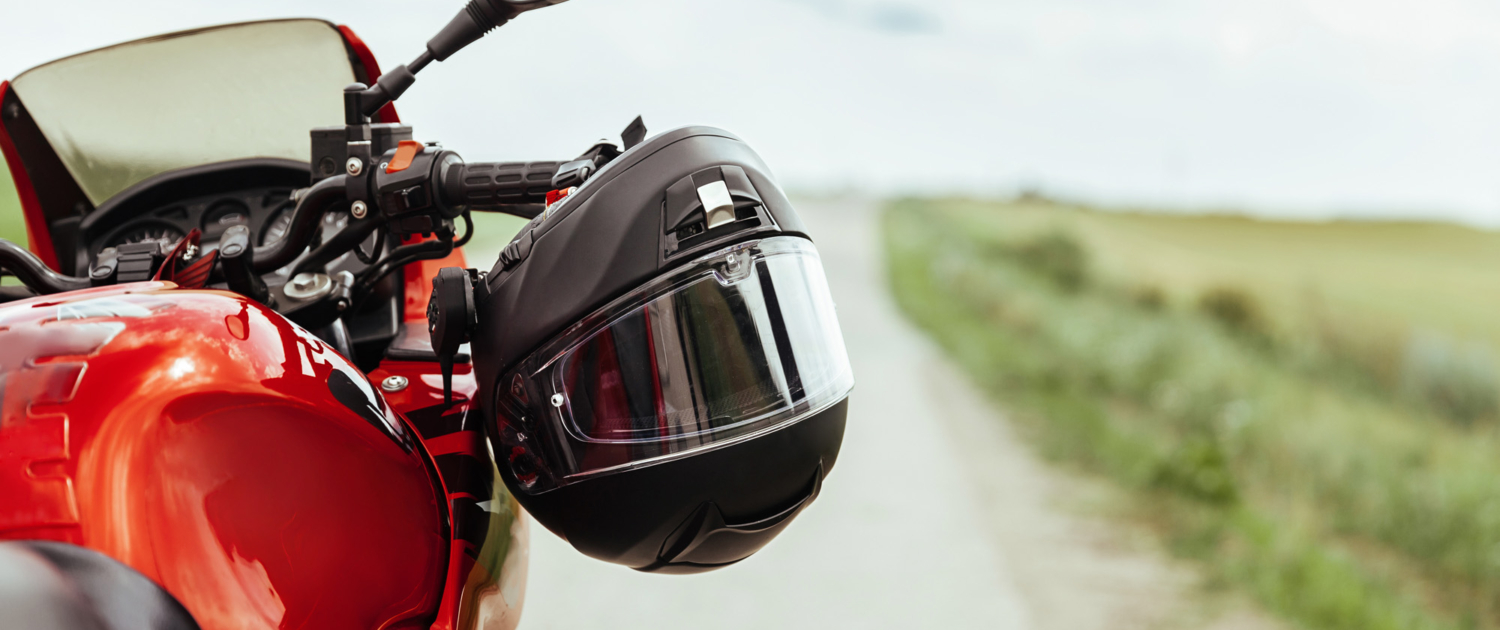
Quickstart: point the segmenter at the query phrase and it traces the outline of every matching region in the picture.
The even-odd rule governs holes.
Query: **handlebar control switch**
[[[474,287],[484,285],[476,270],[451,267],[441,269],[433,280],[433,287],[427,311],[432,349],[439,359],[442,372],[445,403],[452,403],[452,376],[454,359],[463,344],[469,341],[470,334],[477,327],[478,319]]]
[[[401,141],[397,147],[386,152],[381,158],[381,167],[374,172],[374,187],[381,213],[387,218],[392,229],[403,234],[423,234],[433,232],[436,225],[461,215],[464,209],[443,203],[439,196],[447,172],[463,165],[461,160],[452,152],[410,141]]]
[[[118,283],[147,281],[152,279],[166,258],[162,243],[155,241],[125,244],[117,247],[118,256],[115,276]]]

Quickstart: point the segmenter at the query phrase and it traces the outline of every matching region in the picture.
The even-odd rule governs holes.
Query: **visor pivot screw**
[[[358,176],[362,171],[364,164],[358,157],[351,157],[346,162],[346,172],[351,176]]]
[[[406,377],[397,375],[386,377],[381,383],[381,389],[392,393],[402,391],[407,387],[409,382]]]
[[[354,219],[364,219],[368,213],[368,205],[363,201],[356,200],[351,205],[351,213]]]
[[[565,396],[561,393],[555,393],[551,398],[551,402],[554,407],[561,407],[565,401]]]

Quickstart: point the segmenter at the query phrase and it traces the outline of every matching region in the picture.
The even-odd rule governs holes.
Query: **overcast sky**
[[[1284,216],[1421,216],[1500,226],[1500,2],[1462,0],[1196,0],[576,0],[526,15],[450,60],[427,69],[398,107],[421,139],[438,139],[472,159],[552,159],[574,155],[598,137],[615,136],[638,113],[654,132],[686,124],[713,124],[736,132],[756,147],[790,189],[1006,195],[1026,185],[1100,203],[1241,209]],[[9,77],[46,60],[118,41],[201,25],[273,17],[316,16],[354,27],[387,67],[410,60],[461,5],[457,0],[71,1],[10,3],[0,21],[0,74]]]

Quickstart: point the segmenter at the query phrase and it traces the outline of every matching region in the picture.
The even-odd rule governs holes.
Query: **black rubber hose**
[[[385,276],[407,264],[421,260],[441,258],[451,253],[454,248],[454,240],[440,238],[402,246],[392,250],[387,258],[374,267],[367,269],[360,277],[356,285],[356,293],[368,293]]]
[[[35,254],[11,241],[0,238],[0,266],[20,279],[24,285],[39,295],[65,292],[87,288],[92,285],[88,279],[63,275],[48,268]]]
[[[266,273],[282,268],[296,259],[307,247],[320,224],[322,217],[330,208],[346,199],[346,175],[336,175],[320,181],[302,194],[293,213],[288,233],[280,240],[257,249],[254,262],[254,270],[259,273]]]
[[[462,247],[470,241],[474,234],[475,225],[469,212],[465,211],[461,216],[465,226],[465,231],[464,236],[455,243],[455,248]]]
[[[383,224],[379,217],[372,213],[364,219],[353,219],[339,232],[326,240],[299,263],[292,273],[293,277],[304,272],[325,273],[327,264],[336,258],[358,247]]]

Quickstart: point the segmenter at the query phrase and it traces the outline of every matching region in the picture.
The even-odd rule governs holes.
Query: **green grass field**
[[[964,226],[998,236],[1056,228],[1070,232],[1087,246],[1097,269],[1117,282],[1159,287],[1181,304],[1210,286],[1232,284],[1255,292],[1280,325],[1353,324],[1384,334],[1416,326],[1500,346],[1500,273],[1500,235],[1448,224],[1344,221],[1317,223],[1275,222],[1236,217],[1097,212],[1051,203],[1006,204],[1002,210],[984,203],[957,201],[942,203]]]
[[[957,200],[907,200],[889,205],[884,220],[891,283],[901,307],[1015,417],[1040,450],[1051,458],[1114,480],[1139,499],[1131,515],[1156,527],[1172,550],[1203,562],[1211,586],[1241,589],[1286,618],[1308,628],[1500,628],[1500,413],[1500,385],[1492,358],[1500,327],[1487,316],[1500,302],[1500,279],[1486,272],[1500,263],[1500,234],[1431,224],[1266,222],[1247,219],[1096,212],[1047,203],[988,203]]]
[[[24,219],[13,181],[4,158],[0,155],[0,238],[4,238],[25,246],[28,245],[26,236]]]

